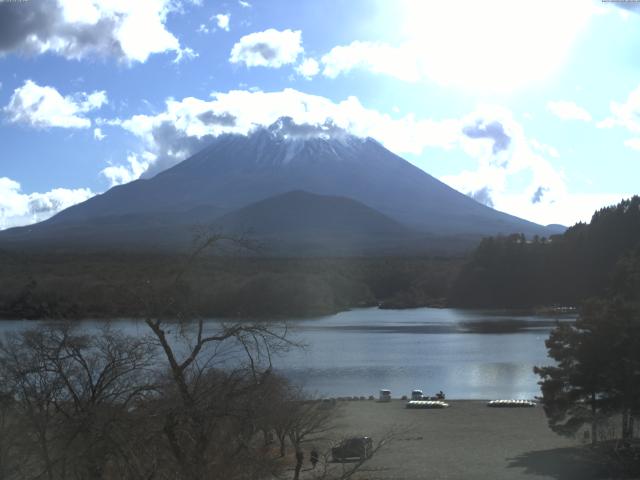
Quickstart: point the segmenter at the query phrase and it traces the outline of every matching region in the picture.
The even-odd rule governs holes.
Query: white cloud
[[[497,0],[450,2],[426,2],[422,0],[399,0],[394,2],[382,2],[380,15],[389,23],[397,24],[402,41],[394,44],[366,41],[358,41],[334,48],[322,59],[325,66],[323,73],[331,78],[358,68],[412,82],[427,79],[446,86],[453,86],[473,91],[511,91],[545,79],[561,68],[580,33],[587,25],[597,9],[594,3],[580,0],[568,0],[561,2],[550,0],[523,3],[510,0]],[[544,25],[545,35],[540,35],[540,25]]]
[[[585,109],[570,101],[551,101],[547,103],[547,109],[556,116],[564,120],[578,120],[588,122],[592,120],[590,113]]]
[[[44,193],[33,192],[29,194],[21,192],[21,184],[7,177],[0,177],[0,229],[26,225],[47,219],[63,209],[86,200],[94,195],[90,190],[85,188],[75,189],[56,188]]]
[[[389,75],[402,80],[413,82],[418,81],[421,77],[419,62],[419,56],[409,44],[399,47],[393,47],[383,43],[354,41],[350,45],[334,47],[330,52],[323,56],[321,60],[324,66],[323,75],[333,79],[341,74],[345,74],[356,68],[365,68],[374,73]]]
[[[30,80],[26,80],[24,85],[15,89],[8,104],[4,109],[10,122],[26,124],[35,127],[88,128],[92,121],[84,116],[87,112],[98,109],[108,102],[106,92],[98,91],[88,94],[82,91],[71,96],[62,96],[55,88],[48,86],[41,86]]]
[[[241,7],[246,8],[251,8],[252,5],[247,1],[241,0],[238,1],[238,2]]]
[[[149,175],[167,168],[183,160],[203,146],[207,140],[223,133],[246,134],[257,126],[268,126],[281,117],[288,116],[298,123],[321,124],[330,121],[356,135],[363,137],[370,136],[380,141],[388,148],[397,153],[420,153],[427,147],[453,148],[460,136],[462,126],[459,120],[446,120],[416,119],[412,114],[396,119],[385,113],[365,108],[355,96],[336,103],[322,96],[306,94],[293,89],[286,89],[279,92],[271,92],[236,90],[225,93],[216,93],[210,101],[189,97],[179,101],[168,99],[166,110],[158,115],[136,115],[128,119],[112,121],[111,125],[118,125],[143,139],[147,151],[156,156],[156,160],[150,163]]]
[[[216,14],[215,17],[217,24],[218,28],[219,28],[228,32],[230,29],[229,25],[230,23],[230,14]]]
[[[111,187],[127,183],[137,179],[148,169],[155,159],[155,156],[149,152],[146,152],[141,155],[131,154],[127,156],[127,165],[112,165],[103,169],[100,173],[108,179]]]
[[[80,111],[85,112],[100,108],[104,105],[108,103],[106,91],[95,91],[90,94],[81,93],[80,96],[84,97],[80,104]]]
[[[457,174],[441,177],[443,181],[459,191],[471,194],[486,193],[494,208],[540,223],[564,223],[568,218],[558,206],[564,203],[569,196],[563,174],[554,167],[547,157],[558,155],[554,148],[527,137],[523,127],[514,118],[509,110],[496,106],[487,105],[479,107],[472,113],[463,119],[463,125],[484,125],[484,138],[476,133],[477,128],[469,132],[468,127],[463,129],[468,138],[461,138],[459,146],[468,156],[476,160],[477,164],[475,169],[466,170]],[[500,129],[494,128],[489,131],[488,126],[500,125]],[[495,149],[499,139],[501,148]],[[508,142],[502,138],[508,138]]]
[[[300,54],[304,52],[301,42],[301,30],[293,31],[288,29],[283,31],[279,31],[274,29],[269,29],[264,31],[250,34],[242,37],[232,48],[229,60],[232,63],[243,63],[248,67],[263,66],[261,67],[279,68],[284,65],[294,63]]]
[[[102,141],[107,136],[102,132],[101,128],[96,127],[93,132],[95,140]]]
[[[199,54],[190,48],[185,48],[178,51],[175,58],[174,57],[173,63],[179,63],[185,60],[191,60],[198,57],[200,55]]]
[[[542,154],[554,158],[559,158],[560,156],[559,152],[553,147],[549,145],[543,144],[535,139],[530,139],[530,143],[533,148]]]
[[[319,62],[312,58],[306,58],[301,64],[296,67],[296,72],[300,75],[309,80],[313,77],[319,73],[320,69]]]
[[[624,141],[624,145],[628,147],[629,148],[636,150],[640,150],[640,138],[632,138]]]
[[[167,15],[180,7],[180,3],[172,0],[39,0],[24,2],[0,2],[0,54],[12,52],[31,54],[53,53],[69,59],[80,59],[90,55],[112,56],[127,62],[145,62],[151,54],[173,52],[184,59],[184,50],[176,36],[166,29]]]
[[[634,133],[640,132],[640,85],[628,94],[626,102],[622,103],[611,101],[610,106],[611,116],[598,123],[598,127],[603,128],[622,127]]]

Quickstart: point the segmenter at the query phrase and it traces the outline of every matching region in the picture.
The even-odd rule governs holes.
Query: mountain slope
[[[369,253],[401,253],[405,251],[417,252],[424,251],[428,239],[423,235],[413,231],[379,212],[349,198],[313,194],[302,191],[292,191],[257,202],[225,215],[213,222],[213,229],[242,235],[260,240],[268,253],[306,255],[361,255]]]
[[[333,235],[401,235],[410,233],[409,229],[373,209],[349,198],[313,194],[302,191],[292,191],[260,201],[225,215],[215,221],[214,226],[233,232],[249,231],[258,235],[312,235],[316,234]]]
[[[78,249],[86,251],[110,249],[154,249],[171,250],[187,246],[193,239],[195,232],[194,227],[208,224],[225,212],[217,208],[209,206],[201,206],[182,212],[156,212],[114,214],[64,222],[47,221],[28,226],[9,229],[0,233],[0,246],[19,248]]]
[[[223,232],[253,239],[263,246],[263,253],[271,254],[314,255],[346,255],[376,253],[423,252],[427,245],[445,250],[446,242],[441,239],[433,239],[412,230],[355,200],[342,197],[318,195],[302,191],[294,191],[265,199],[221,216],[219,210],[202,207],[182,213],[144,213],[120,215],[109,215],[86,220],[43,224],[8,230],[2,236],[5,245],[10,244],[26,247],[46,244],[49,248],[62,249],[69,247],[96,250],[114,248],[123,250],[152,249],[168,250],[188,248],[199,228],[205,228],[212,232]]]
[[[288,192],[298,191],[226,218],[227,227],[247,226],[247,230],[263,230],[262,235],[274,235],[276,230],[286,231],[286,218],[293,217],[310,222],[317,232],[341,226],[345,235],[351,222],[355,231],[364,227],[365,218],[389,232],[396,229],[392,235],[377,231],[368,236],[396,236],[398,246],[404,245],[405,232],[415,231],[427,236],[454,237],[477,240],[482,236],[520,232],[530,235],[550,235],[550,229],[489,208],[452,189],[388,150],[374,140],[356,137],[334,127],[329,131],[320,127],[295,125],[290,119],[283,118],[268,128],[259,128],[249,135],[222,135],[197,154],[151,178],[139,180],[117,187],[61,212],[47,221],[31,226],[0,233],[0,242],[9,238],[35,243],[57,238],[61,244],[65,242],[79,244],[95,241],[102,245],[128,245],[131,236],[141,246],[148,237],[152,243],[169,246],[185,236],[186,225],[209,223],[221,215]],[[342,198],[337,200],[312,201],[308,194]],[[288,224],[294,230],[289,235],[298,235],[304,223]],[[342,221],[328,214],[333,209],[342,210]],[[291,209],[303,198],[307,211]],[[390,221],[406,229],[404,234],[398,226],[391,228]],[[268,209],[269,215],[259,214],[260,208]],[[363,204],[356,208],[348,199]]]
[[[199,153],[150,179],[142,179],[120,186],[60,213],[51,221],[56,222],[92,218],[105,215],[159,211],[179,211],[198,205],[213,205],[230,211],[268,197],[294,190],[303,190],[317,194],[350,197],[402,223],[425,232],[441,234],[508,234],[513,232],[546,235],[545,227],[493,210],[452,189],[388,150],[371,138],[363,139],[341,132],[334,132],[330,135],[295,135],[290,120],[282,119],[268,129],[259,129],[249,136],[223,135]]]

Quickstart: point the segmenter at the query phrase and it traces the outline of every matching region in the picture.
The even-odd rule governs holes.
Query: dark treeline
[[[488,238],[483,240],[470,259],[463,267],[451,290],[449,302],[457,306],[480,307],[528,307],[559,305],[578,305],[586,298],[606,295],[610,289],[637,288],[637,279],[640,275],[640,197],[636,196],[617,205],[602,209],[594,214],[589,224],[580,223],[570,228],[562,235],[554,236],[549,239],[536,237],[528,241],[522,235]]]
[[[586,298],[605,295],[612,288],[631,288],[628,279],[640,276],[640,196],[596,212],[589,224],[580,223],[568,229],[565,234],[544,238],[515,235],[484,239],[466,262],[460,258],[422,257],[376,257],[292,258],[238,255],[203,257],[181,284],[182,294],[190,297],[190,308],[202,315],[232,317],[268,317],[321,315],[356,307],[379,305],[384,308],[404,308],[447,305],[467,307],[520,308],[560,305],[578,305]],[[0,318],[89,318],[138,317],[142,315],[137,299],[151,291],[160,296],[170,287],[176,271],[184,266],[185,256],[164,254],[108,253],[0,252]]]
[[[285,258],[234,256],[202,256],[180,283],[180,292],[170,292],[178,298],[189,298],[189,310],[200,315],[232,317],[268,317],[320,315],[357,307],[378,305],[399,308],[441,304],[462,263],[462,259],[431,258],[423,257]],[[145,313],[139,298],[152,296],[162,299],[173,285],[176,272],[185,266],[186,257],[177,255],[114,253],[92,254],[28,253],[0,252],[0,318],[99,318],[140,317]]]

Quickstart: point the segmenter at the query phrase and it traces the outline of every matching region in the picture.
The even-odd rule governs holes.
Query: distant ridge
[[[252,204],[225,215],[214,222],[215,226],[234,232],[251,231],[257,234],[280,235],[309,235],[326,234],[369,235],[400,235],[410,233],[408,228],[375,210],[346,197],[320,195],[298,190],[278,195]]]

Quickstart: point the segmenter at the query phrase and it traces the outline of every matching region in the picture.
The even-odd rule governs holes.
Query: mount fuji
[[[221,230],[250,232],[293,250],[314,240],[314,253],[354,253],[428,250],[430,246],[448,244],[468,247],[482,236],[517,233],[547,236],[557,231],[490,208],[453,189],[388,150],[372,138],[360,138],[332,125],[313,126],[296,124],[289,118],[282,118],[267,128],[258,128],[248,135],[226,134],[218,136],[204,149],[176,165],[149,178],[144,178],[116,187],[68,209],[41,223],[0,232],[0,246],[40,246],[102,248],[182,248],[192,235],[190,225],[207,224]]]

